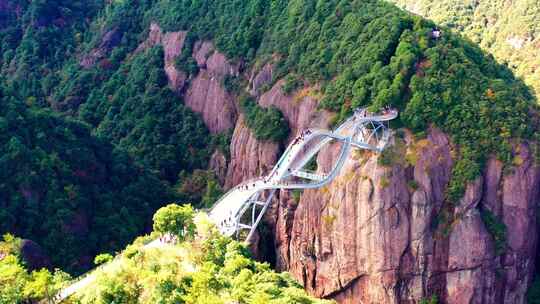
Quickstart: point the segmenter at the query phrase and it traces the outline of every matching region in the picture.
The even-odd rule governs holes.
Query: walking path
[[[353,116],[333,131],[317,129],[309,129],[293,140],[271,172],[266,176],[246,181],[228,191],[215,205],[210,212],[210,217],[224,235],[232,236],[236,234],[239,238],[241,230],[249,230],[246,241],[250,240],[257,226],[269,205],[275,192],[280,189],[310,189],[319,188],[331,182],[339,173],[352,148],[358,148],[381,152],[387,144],[390,136],[390,131],[385,123],[396,118],[398,114],[397,110],[386,110],[382,113],[376,114],[369,113],[366,109],[357,109]],[[340,154],[330,173],[310,172],[302,169],[321,149],[333,141],[342,142]]]
[[[44,300],[39,303],[43,304],[56,303],[60,303],[72,295],[81,290],[94,283],[96,279],[96,275],[98,271],[103,269],[112,267],[119,262],[119,254],[115,259],[92,270],[84,274],[76,279],[73,283],[56,294],[52,301]],[[169,244],[161,238],[153,241],[143,246],[142,249],[158,248]]]

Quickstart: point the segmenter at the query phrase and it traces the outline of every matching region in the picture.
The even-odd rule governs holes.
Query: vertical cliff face
[[[187,32],[183,31],[173,32],[163,32],[159,25],[153,22],[150,26],[148,37],[144,42],[139,45],[135,52],[136,53],[157,45],[161,45],[163,47],[164,55],[164,69],[167,76],[170,89],[177,93],[180,93],[184,86],[188,76],[183,71],[177,70],[175,62],[176,58],[181,54],[184,44]]]
[[[234,127],[238,114],[235,97],[224,89],[222,85],[225,75],[236,76],[239,74],[240,64],[231,64],[224,55],[214,50],[213,45],[209,42],[198,42],[195,46],[193,56],[197,62],[200,70],[198,74],[191,82],[185,95],[185,104],[196,112],[201,113],[203,119],[211,132],[216,133],[230,129]]]
[[[176,93],[183,96],[185,104],[195,112],[200,113],[206,125],[212,133],[219,133],[234,128],[238,116],[238,112],[235,96],[223,88],[222,84],[225,76],[238,76],[241,67],[240,63],[233,64],[222,54],[214,49],[213,43],[206,41],[199,41],[195,43],[192,56],[196,61],[200,72],[189,82],[187,74],[176,67],[176,59],[181,55],[184,45],[187,32],[183,31],[175,32],[164,32],[157,23],[152,23],[146,40],[137,47],[136,53],[157,45],[162,45],[164,52],[164,69],[168,78],[169,86]]]
[[[279,156],[280,147],[277,143],[267,142],[261,142],[257,140],[251,131],[247,126],[244,121],[243,115],[241,115],[234,131],[231,144],[231,160],[228,169],[225,187],[230,188],[248,179],[258,177],[269,172],[277,161]]]
[[[385,168],[377,164],[377,155],[365,153],[349,160],[340,177],[325,189],[305,191],[297,207],[291,206],[290,201],[280,202],[276,231],[279,268],[292,272],[314,295],[333,298],[342,303],[383,303],[414,302],[435,294],[446,303],[524,303],[526,291],[533,272],[536,241],[536,223],[535,210],[539,195],[540,171],[533,161],[526,145],[518,146],[516,154],[523,161],[504,176],[500,162],[491,159],[483,176],[469,185],[465,195],[454,211],[456,217],[447,236],[437,232],[438,214],[444,204],[444,194],[453,162],[448,137],[436,129],[432,129],[427,139],[417,143],[407,138],[408,151],[416,154],[414,164],[401,162]],[[500,256],[496,255],[493,238],[486,228],[480,212],[482,208],[491,209],[507,227],[506,252]],[[331,153],[337,149],[330,149],[318,157],[319,166],[325,167],[332,158]]]
[[[226,184],[227,187],[231,187],[247,179],[260,176],[269,172],[273,167],[281,155],[282,147],[275,143],[262,141],[257,140],[251,131],[244,123],[242,116],[237,123],[233,136],[231,146],[231,162],[229,166]],[[281,111],[288,122],[291,130],[289,139],[294,138],[299,132],[310,127],[327,127],[330,114],[325,112],[316,112],[317,102],[314,98],[307,96],[300,98],[284,94],[281,88],[283,82],[278,82],[258,98],[258,103],[263,107],[275,106]],[[259,74],[269,73],[267,69],[263,69]],[[260,78],[258,75],[255,79]]]

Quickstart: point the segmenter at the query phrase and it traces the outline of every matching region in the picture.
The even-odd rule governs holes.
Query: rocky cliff
[[[444,194],[452,166],[451,147],[447,136],[433,128],[427,139],[419,144],[408,139],[407,149],[418,155],[414,163],[401,162],[388,167],[378,166],[377,155],[365,154],[349,160],[340,178],[325,189],[305,192],[297,206],[281,201],[278,212],[276,242],[279,268],[291,271],[314,295],[334,298],[343,303],[412,303],[435,294],[446,303],[525,303],[525,294],[533,272],[536,246],[536,207],[540,182],[540,168],[534,165],[527,147],[520,146],[517,153],[524,162],[503,174],[501,164],[494,159],[490,160],[483,176],[469,186],[465,196],[455,209],[448,235],[437,233],[438,215],[444,203]],[[486,228],[480,214],[482,208],[492,209],[507,227],[507,241],[504,255],[497,256],[492,237]],[[318,161],[324,167],[332,157],[320,155]]]
[[[168,78],[170,88],[177,93],[180,93],[184,86],[187,76],[185,73],[176,68],[175,63],[176,58],[181,54],[184,44],[187,32],[183,31],[175,32],[164,32],[157,23],[151,23],[147,40],[140,44],[135,51],[136,53],[157,45],[162,45],[164,52],[164,69]]]
[[[223,88],[222,84],[225,76],[229,75],[234,76],[238,75],[241,64],[231,64],[224,55],[214,50],[212,43],[208,42],[198,42],[195,46],[193,55],[199,67],[199,73],[191,82],[189,87],[185,95],[185,104],[196,112],[201,113],[203,119],[211,132],[216,133],[224,131],[233,128],[238,115],[237,107],[234,96]]]
[[[448,136],[436,128],[430,128],[426,139],[417,140],[405,129],[394,136],[395,161],[391,165],[381,166],[378,154],[358,151],[350,157],[339,178],[323,189],[305,191],[297,201],[290,193],[282,191],[265,220],[274,233],[276,268],[290,272],[315,296],[335,299],[341,303],[415,303],[435,295],[444,303],[525,303],[526,292],[534,271],[537,240],[536,219],[536,205],[539,199],[540,168],[535,164],[527,143],[515,146],[515,166],[506,169],[496,158],[489,159],[482,175],[469,185],[460,203],[450,208],[445,200],[445,193],[454,161],[455,150]],[[236,105],[236,97],[223,89],[221,80],[227,75],[242,74],[241,66],[232,64],[208,42],[198,42],[192,53],[202,71],[187,84],[184,97],[186,105],[202,115],[210,131],[217,132],[234,128],[226,177],[222,165],[212,165],[218,169],[227,189],[242,181],[263,174],[272,168],[283,148],[280,144],[258,141],[246,125]],[[273,71],[270,64],[251,74],[249,89],[263,107],[274,105],[282,111],[291,126],[291,138],[301,130],[311,126],[328,127],[332,114],[317,110],[317,99],[302,91],[289,96],[283,93],[280,81],[265,92],[261,89],[271,83]],[[506,228],[506,243],[498,245],[481,215],[490,211]],[[318,171],[331,167],[339,147],[335,144],[318,154]]]

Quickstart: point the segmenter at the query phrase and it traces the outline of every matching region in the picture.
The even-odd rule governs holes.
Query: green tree
[[[188,239],[194,236],[195,230],[195,225],[193,220],[194,216],[194,210],[191,205],[187,204],[187,205],[180,206],[176,204],[170,204],[159,209],[155,214],[153,218],[153,230],[162,234],[169,233],[178,236],[182,240]]]
[[[111,254],[103,253],[105,254],[100,254],[95,257],[94,260],[94,264],[97,265],[105,264],[110,262],[113,260],[113,256]]]
[[[204,208],[208,208],[212,207],[217,200],[223,195],[223,192],[220,185],[219,184],[216,180],[209,180],[207,184],[206,191],[203,196],[202,199],[202,205]]]

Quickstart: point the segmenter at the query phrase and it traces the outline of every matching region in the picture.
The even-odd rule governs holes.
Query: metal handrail
[[[379,115],[371,114],[365,109],[361,109],[332,131],[323,129],[307,129],[288,146],[270,173],[265,177],[254,178],[243,182],[230,190],[219,199],[210,213],[210,217],[217,225],[221,232],[227,235],[232,235],[242,229],[251,229],[246,241],[250,240],[256,227],[270,203],[271,199],[267,199],[259,215],[255,216],[256,209],[261,203],[257,201],[261,193],[268,190],[274,191],[268,196],[271,198],[276,190],[283,189],[312,189],[321,187],[329,183],[337,176],[344,164],[352,147],[371,150],[377,152],[382,152],[388,141],[390,132],[384,123],[396,118],[399,113],[395,110],[391,110]],[[322,148],[333,140],[342,141],[343,145],[340,155],[331,172],[320,181],[313,183],[298,183],[287,180],[294,171],[302,169]],[[243,215],[252,207],[251,224],[245,224],[241,223]],[[360,141],[354,140],[358,132],[365,132],[369,132],[368,137],[364,134]],[[306,151],[302,150],[318,138],[322,138]],[[382,137],[377,133],[382,130]],[[371,129],[365,125],[370,123]],[[352,135],[346,133],[352,131]],[[370,144],[373,140],[376,144]]]

